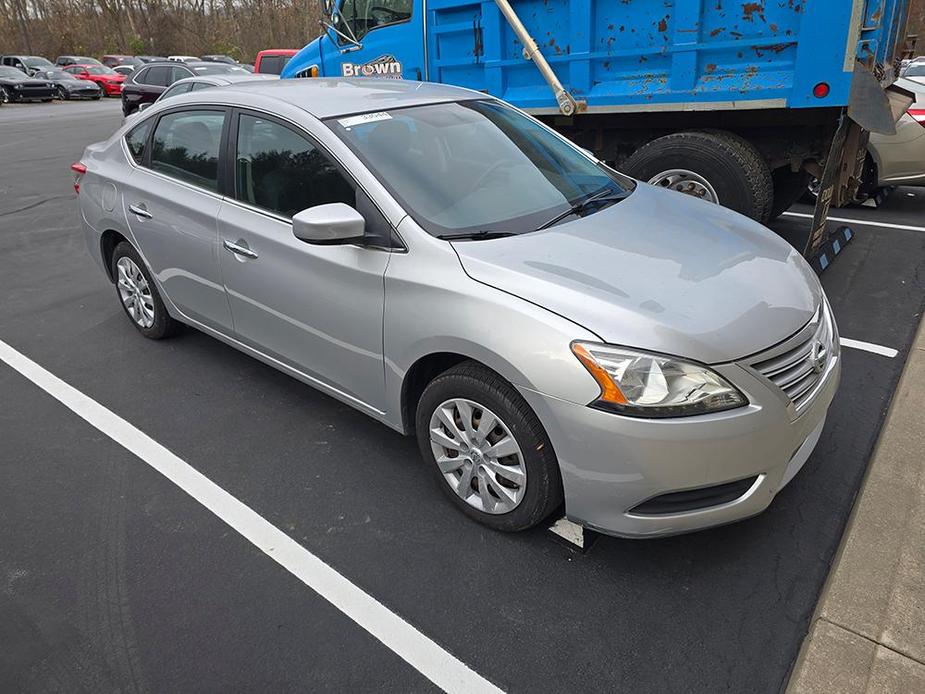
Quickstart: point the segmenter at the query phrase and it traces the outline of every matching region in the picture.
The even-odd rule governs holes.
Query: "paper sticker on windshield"
[[[361,64],[346,62],[342,63],[342,77],[361,77],[402,78],[402,66],[401,62],[391,55],[383,55],[365,64]]]
[[[338,122],[342,127],[348,128],[362,124],[386,120],[388,120],[392,118],[390,114],[385,112],[375,112],[339,119]]]

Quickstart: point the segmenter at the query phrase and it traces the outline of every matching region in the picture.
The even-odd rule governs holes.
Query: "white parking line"
[[[862,350],[891,358],[898,356],[898,350],[891,348],[867,342],[842,337],[840,340],[840,346],[845,347]]]
[[[893,229],[916,231],[925,232],[925,227],[864,220],[860,219],[853,219],[829,216],[827,220],[844,223],[852,223],[862,225]],[[785,216],[812,219],[814,214],[792,212],[785,212],[781,214]]]
[[[275,526],[134,426],[0,340],[0,359],[96,428],[166,477],[276,562],[324,598],[435,684],[447,692],[497,692],[501,690],[348,580]]]

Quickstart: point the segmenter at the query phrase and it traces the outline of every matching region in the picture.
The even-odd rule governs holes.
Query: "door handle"
[[[257,254],[248,248],[237,244],[227,240],[223,240],[223,245],[225,249],[233,253],[247,258],[254,259],[258,258],[258,254]]]
[[[139,217],[146,219],[152,219],[153,215],[141,204],[129,205],[129,211]]]

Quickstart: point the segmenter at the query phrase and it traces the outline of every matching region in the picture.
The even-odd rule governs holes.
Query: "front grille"
[[[800,333],[809,334],[785,351],[770,358],[753,362],[752,367],[782,390],[799,410],[807,404],[812,397],[830,362],[837,352],[837,346],[834,341],[834,325],[827,306],[823,304],[807,327]]]
[[[717,506],[734,501],[744,495],[754,485],[757,475],[748,478],[718,485],[663,494],[648,500],[630,509],[629,513],[640,515],[663,515],[700,510]]]
[[[53,90],[44,86],[39,87],[37,86],[25,86],[20,90],[18,90],[21,98],[25,98],[29,99],[34,98],[46,98],[52,96]]]

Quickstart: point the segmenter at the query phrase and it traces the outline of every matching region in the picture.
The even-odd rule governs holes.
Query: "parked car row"
[[[201,57],[185,55],[160,56],[108,54],[99,59],[88,56],[73,54],[58,56],[54,63],[42,56],[22,55],[0,55],[0,104],[12,101],[50,101],[54,99],[100,99],[105,96],[122,97],[123,116],[129,116],[144,105],[153,103],[173,84],[183,82],[175,93],[235,81],[199,80],[192,78],[247,76],[254,72],[274,76],[279,75],[291,57],[297,53],[297,49],[268,49],[258,53],[254,66],[239,63],[228,55],[208,54]]]

